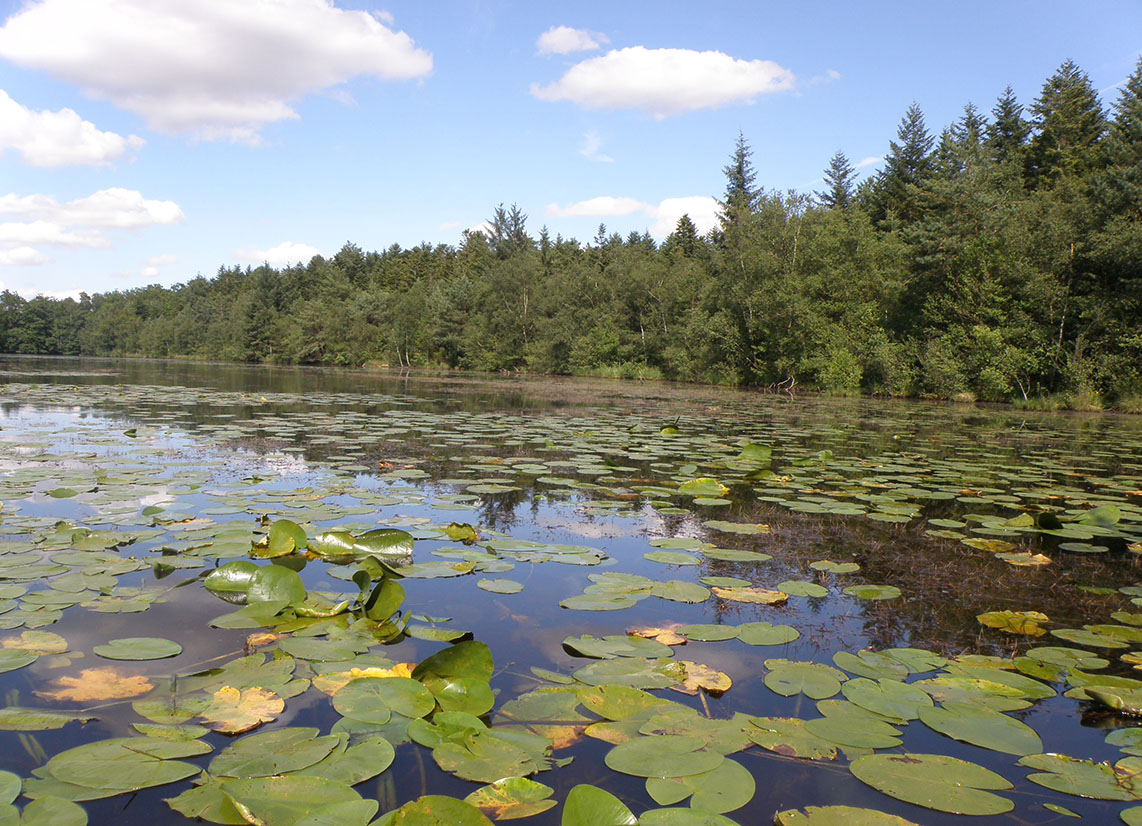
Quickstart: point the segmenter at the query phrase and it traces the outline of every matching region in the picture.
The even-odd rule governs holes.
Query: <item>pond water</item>
[[[174,823],[363,824],[429,794],[462,799],[500,778],[523,777],[469,797],[489,814],[533,823],[768,824],[886,824],[1142,823],[1142,729],[1142,570],[1142,421],[1136,418],[870,400],[805,399],[670,385],[126,361],[0,358],[0,742],[0,823]],[[469,808],[432,799],[440,823],[479,823]],[[383,822],[420,822],[407,810]]]

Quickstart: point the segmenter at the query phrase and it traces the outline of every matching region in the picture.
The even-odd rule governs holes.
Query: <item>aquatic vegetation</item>
[[[986,822],[1018,806],[1130,821],[1142,741],[1130,735],[1142,710],[1142,612],[1133,548],[1142,540],[1142,433],[1119,422],[1089,433],[1057,418],[1014,422],[1006,413],[963,423],[947,408],[871,404],[780,402],[758,415],[753,397],[717,396],[720,411],[696,412],[691,400],[592,399],[564,410],[541,403],[468,409],[430,384],[417,391],[247,394],[195,386],[0,384],[0,678],[7,693],[0,734],[10,742],[0,808],[12,823],[115,821],[115,802],[152,788],[149,817],[273,825],[473,823],[525,818],[534,823],[722,824],[768,822],[797,826],[924,823],[927,811],[970,814]],[[1109,738],[1078,725],[1083,714],[1117,729]]]

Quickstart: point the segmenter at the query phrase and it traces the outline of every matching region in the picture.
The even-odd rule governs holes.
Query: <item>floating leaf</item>
[[[449,797],[429,795],[407,803],[398,809],[387,814],[375,822],[374,826],[491,826],[491,821],[477,808],[468,802]]]
[[[218,777],[265,777],[299,771],[315,764],[324,759],[336,748],[343,744],[345,735],[318,736],[318,728],[284,728],[240,738],[213,759],[208,768],[209,773]]]
[[[943,708],[926,708],[920,710],[919,717],[930,728],[955,739],[985,748],[1010,754],[1021,755],[1036,754],[1042,752],[1042,743],[1038,735],[1030,727],[1018,720],[978,704],[968,703],[945,702]]]
[[[1022,757],[1018,764],[1040,771],[1029,775],[1027,779],[1037,784],[1056,791],[1081,797],[1105,800],[1142,800],[1142,781],[1136,779],[1139,773],[1134,762],[1136,758],[1127,758],[1114,765],[1081,760],[1058,754],[1038,754]]]
[[[638,826],[638,820],[634,815],[620,800],[610,793],[591,785],[581,784],[572,788],[565,801],[561,822],[562,826]]]
[[[712,590],[715,595],[723,599],[736,602],[775,605],[782,604],[788,600],[788,595],[782,591],[772,590],[756,587],[743,587],[729,588],[713,587]]]
[[[861,756],[850,765],[851,772],[863,782],[895,798],[924,807],[956,814],[982,815],[1001,814],[1013,809],[1015,804],[991,791],[1012,789],[1012,784],[1002,777],[978,765],[946,756],[925,754],[886,754]]]
[[[785,756],[813,760],[834,760],[837,754],[836,745],[809,732],[805,726],[805,721],[795,718],[757,717],[751,719],[752,726],[744,731],[751,740],[766,749]]]
[[[1008,633],[1020,634],[1037,637],[1045,635],[1047,631],[1042,625],[1050,621],[1046,615],[1037,611],[1017,611],[1005,610],[989,612],[977,615],[977,621],[984,626],[998,629]]]
[[[108,644],[93,646],[93,652],[97,655],[108,659],[121,660],[155,660],[176,656],[182,652],[182,645],[167,639],[152,637],[131,637],[127,638],[113,639]]]
[[[884,600],[897,598],[901,596],[901,590],[895,586],[864,584],[866,585],[855,585],[844,588],[843,593],[847,595],[866,600]]]
[[[557,802],[551,798],[554,790],[550,787],[523,777],[513,777],[500,780],[476,790],[465,797],[464,802],[471,804],[495,820],[507,820],[528,817],[545,811],[555,806]]]
[[[673,805],[689,797],[691,808],[705,812],[723,813],[741,808],[753,798],[756,788],[754,776],[738,762],[726,759],[714,769],[700,774],[673,778],[648,778],[646,782],[647,793],[660,805]]]
[[[843,805],[833,806],[807,806],[804,811],[786,810],[777,813],[775,823],[779,826],[918,826],[918,824],[899,816],[869,809],[852,807]]]
[[[645,778],[656,777],[682,777],[711,771],[723,762],[723,754],[705,749],[707,744],[702,738],[691,736],[662,735],[638,737],[614,747],[606,754],[605,763],[612,770]]]
[[[738,639],[747,644],[755,646],[765,646],[786,644],[800,638],[800,633],[789,625],[776,625],[766,622],[745,623],[738,627]]]
[[[149,692],[155,686],[146,677],[125,675],[111,666],[81,670],[77,677],[59,677],[54,684],[61,687],[53,691],[36,692],[46,699],[73,702],[87,702],[123,699],[140,696]]]
[[[344,819],[345,808],[337,807],[338,819],[333,822],[351,826],[364,826],[377,811],[377,801],[363,801],[359,795],[345,784],[318,777],[300,775],[270,776],[227,780],[221,784],[221,790],[247,822],[269,826],[294,826],[321,816],[322,812],[340,804],[365,804],[352,820]]]
[[[732,688],[732,680],[728,675],[710,668],[708,666],[687,661],[680,662],[686,668],[686,676],[680,685],[674,689],[695,695],[700,689],[717,696]]]
[[[249,731],[259,726],[263,723],[273,721],[284,709],[284,701],[273,692],[262,688],[253,688],[242,690],[226,686],[213,693],[211,703],[200,715],[208,728],[227,734],[237,734]]]
[[[765,667],[771,670],[765,675],[764,682],[772,691],[783,696],[792,696],[802,693],[813,699],[821,699],[835,696],[841,689],[841,682],[847,679],[847,675],[829,666],[813,663],[792,661],[780,659],[765,660]]]

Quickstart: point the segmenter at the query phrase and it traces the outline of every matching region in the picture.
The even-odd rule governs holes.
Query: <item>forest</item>
[[[530,229],[519,207],[496,206],[486,232],[467,231],[458,244],[366,251],[349,242],[336,255],[293,267],[221,267],[214,277],[59,300],[0,294],[0,350],[7,353],[185,358],[259,363],[396,366],[665,379],[841,394],[861,393],[1142,411],[1142,60],[1107,108],[1080,67],[1063,62],[1026,108],[1008,87],[987,114],[969,103],[957,120],[935,134],[915,103],[905,111],[879,173],[860,181],[843,150],[828,160],[820,192],[773,191],[758,183],[747,138],[739,134],[726,167],[719,228],[701,236],[686,215],[660,244],[643,232],[623,237],[602,227],[588,243]]]

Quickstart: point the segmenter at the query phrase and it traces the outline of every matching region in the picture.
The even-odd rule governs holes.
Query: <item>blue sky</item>
[[[722,171],[740,129],[753,149],[759,184],[811,193],[837,148],[872,175],[909,103],[918,102],[933,134],[956,118],[969,100],[986,113],[1008,83],[1027,107],[1059,64],[1070,58],[1089,74],[1108,108],[1142,53],[1142,0],[903,2],[554,2],[303,0],[0,0],[0,285],[25,295],[90,293],[211,276],[223,265],[282,264],[335,253],[348,240],[367,250],[459,241],[463,230],[480,226],[498,203],[517,203],[529,217],[528,227],[589,242],[600,222],[621,233],[647,230],[662,238],[683,211],[707,227],[724,184]]]

